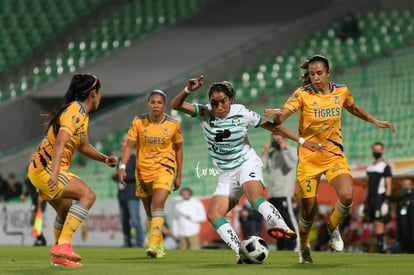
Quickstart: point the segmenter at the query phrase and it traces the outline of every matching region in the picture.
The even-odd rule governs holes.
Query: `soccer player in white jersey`
[[[288,227],[277,209],[264,198],[264,185],[262,173],[262,162],[248,142],[247,133],[248,126],[259,127],[284,135],[291,139],[299,142],[308,149],[322,151],[325,147],[305,140],[299,140],[298,136],[284,127],[268,121],[257,113],[247,109],[244,105],[233,103],[235,93],[230,83],[226,82],[219,82],[211,85],[208,93],[209,97],[209,104],[205,105],[185,102],[187,96],[202,86],[203,76],[189,80],[186,87],[171,102],[172,108],[198,118],[200,122],[210,155],[215,165],[219,168],[220,174],[217,186],[212,198],[207,214],[208,219],[219,235],[238,256],[237,263],[242,263],[239,252],[240,240],[236,232],[224,217],[238,202],[243,193],[256,211],[260,213],[269,225],[268,234],[273,237],[278,238],[293,239],[297,237],[295,232]]]

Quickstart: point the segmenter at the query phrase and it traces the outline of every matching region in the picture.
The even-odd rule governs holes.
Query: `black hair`
[[[324,65],[327,71],[329,71],[330,67],[329,65],[329,61],[325,56],[321,55],[315,55],[310,58],[311,59],[304,61],[301,65],[300,63],[299,68],[306,70],[303,74],[301,78],[301,80],[303,84],[303,86],[305,86],[311,83],[310,77],[309,74],[309,65],[314,62],[322,62]]]
[[[377,145],[380,145],[384,150],[384,144],[381,142],[375,142],[372,146],[372,148]]]
[[[189,195],[192,196],[192,190],[188,187],[184,187],[186,188],[182,188],[180,192],[180,194],[181,196],[183,191],[187,191],[191,194]]]
[[[155,94],[158,94],[162,96],[164,100],[165,103],[166,101],[166,95],[163,91],[159,90],[153,90],[149,93],[147,101],[148,102],[150,101],[150,97]]]
[[[57,136],[60,126],[60,116],[65,109],[69,106],[72,101],[78,100],[82,101],[86,99],[89,95],[92,90],[98,90],[101,86],[100,82],[96,76],[89,74],[74,74],[72,78],[68,89],[64,97],[63,101],[55,110],[51,115],[51,120],[47,124],[47,131],[52,125],[54,135]]]
[[[227,81],[223,81],[221,82],[217,82],[212,84],[209,89],[208,94],[209,98],[211,98],[212,94],[215,92],[222,92],[227,95],[230,99],[232,103],[233,103],[235,96],[235,92],[231,83]]]

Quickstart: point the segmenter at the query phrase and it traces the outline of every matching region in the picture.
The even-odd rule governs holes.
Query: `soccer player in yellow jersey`
[[[313,141],[327,148],[322,152],[310,153],[301,146],[298,147],[299,157],[297,172],[297,178],[299,186],[299,195],[301,199],[301,212],[298,223],[299,227],[300,242],[299,263],[313,263],[310,255],[309,236],[314,217],[317,210],[316,194],[320,178],[324,174],[336,191],[339,199],[328,223],[328,231],[331,237],[331,246],[334,251],[343,251],[343,242],[338,227],[351,210],[353,201],[353,181],[351,172],[343,149],[340,119],[344,108],[353,115],[374,124],[380,128],[390,128],[394,132],[394,126],[389,122],[378,121],[354,103],[354,99],[346,86],[329,82],[328,78],[331,72],[328,59],[320,55],[315,55],[299,66],[306,71],[302,77],[303,87],[298,88],[287,101],[282,110],[265,110],[265,115],[272,115],[275,123],[281,123],[293,113],[299,110],[299,135],[301,139],[299,143],[306,141]]]
[[[127,134],[127,144],[122,156],[121,162],[119,168],[119,179],[123,183],[126,176],[125,165],[128,161],[135,145],[137,145],[136,152],[136,174],[137,186],[136,195],[142,198],[143,205],[146,211],[148,228],[150,228],[150,236],[149,245],[146,250],[146,254],[151,257],[162,257],[166,254],[162,234],[162,229],[164,222],[164,205],[174,183],[174,191],[179,189],[181,182],[181,173],[183,157],[182,145],[183,139],[179,121],[165,113],[166,105],[166,97],[165,93],[159,90],[154,90],[150,92],[147,105],[149,112],[134,118]]]
[[[72,250],[71,240],[74,233],[85,219],[95,200],[95,193],[85,182],[68,171],[75,150],[92,159],[103,162],[112,168],[117,165],[118,159],[113,156],[107,156],[99,152],[89,143],[88,134],[89,113],[97,109],[99,105],[102,91],[100,83],[97,77],[89,74],[75,74],[65,95],[63,104],[56,110],[48,124],[47,132],[36,151],[28,169],[28,175],[31,182],[39,191],[40,197],[45,200],[55,209],[57,214],[54,223],[55,244],[51,250],[51,263],[69,266],[84,266],[79,262],[82,258]]]

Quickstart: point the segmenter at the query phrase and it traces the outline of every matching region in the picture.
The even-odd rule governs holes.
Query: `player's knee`
[[[352,205],[353,203],[353,198],[352,194],[347,194],[342,196],[341,195],[340,201],[342,205],[347,207]]]
[[[89,189],[86,195],[86,197],[87,207],[90,208],[94,203],[96,199],[96,195],[94,191],[91,189]]]
[[[313,220],[315,215],[314,211],[311,209],[302,209],[301,214],[303,219],[304,219],[308,221]]]

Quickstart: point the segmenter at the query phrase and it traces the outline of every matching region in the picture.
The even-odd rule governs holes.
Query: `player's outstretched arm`
[[[104,163],[111,167],[115,167],[116,166],[118,162],[118,158],[114,156],[108,156],[100,152],[93,147],[89,142],[88,136],[86,135],[83,142],[81,144],[78,149],[79,152],[86,156],[90,158]]]
[[[395,129],[394,125],[390,122],[386,121],[379,121],[366,112],[364,109],[358,106],[355,103],[350,106],[345,108],[349,111],[348,112],[357,117],[361,119],[369,122],[375,125],[380,128],[390,128],[393,133],[395,133]]]
[[[327,146],[323,144],[317,143],[312,142],[304,139],[305,138],[300,137],[285,127],[281,125],[278,125],[267,120],[267,119],[263,118],[260,127],[270,131],[286,137],[290,139],[299,143],[299,144],[312,151],[319,151],[323,152],[323,151],[327,150]]]
[[[273,118],[273,122],[277,124],[282,124],[292,113],[289,109],[285,108],[281,109],[265,109],[263,114],[267,117],[271,117]]]
[[[191,104],[187,102],[185,102],[185,99],[193,92],[202,86],[203,83],[202,80],[205,77],[202,75],[197,78],[193,78],[188,80],[187,86],[174,98],[173,99],[171,103],[171,108],[175,109],[175,110],[183,112],[190,115],[194,115],[196,110],[195,111],[195,107]]]

